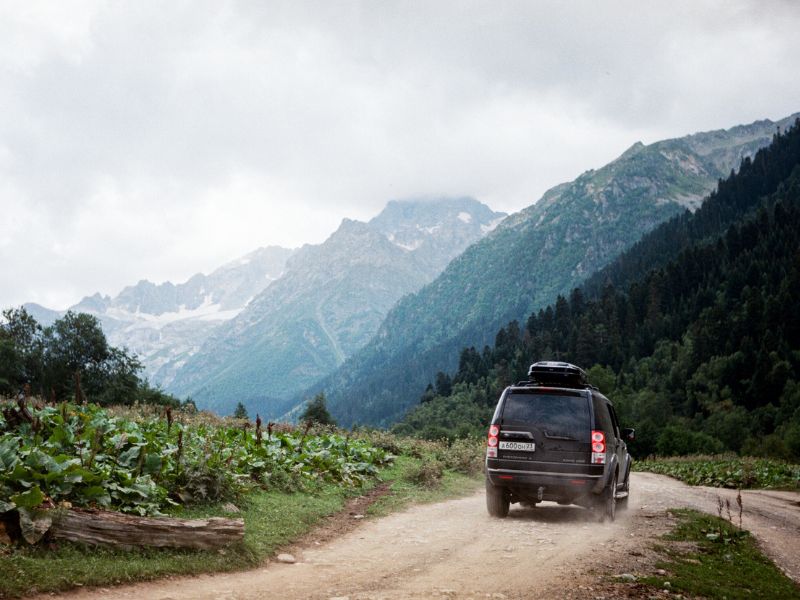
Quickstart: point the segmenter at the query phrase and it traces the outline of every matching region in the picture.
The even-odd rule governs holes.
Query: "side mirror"
[[[622,436],[625,440],[630,441],[634,441],[635,439],[635,429],[631,428],[623,428],[621,431]]]

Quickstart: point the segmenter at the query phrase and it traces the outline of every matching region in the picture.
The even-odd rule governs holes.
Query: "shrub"
[[[437,456],[444,464],[445,468],[468,475],[474,475],[482,471],[484,462],[483,457],[484,445],[483,440],[479,440],[468,438],[456,439],[450,446],[442,449],[437,452]]]
[[[353,431],[353,437],[367,441],[372,445],[385,451],[397,456],[406,453],[407,441],[385,430],[377,429],[371,429],[361,428]]]
[[[419,463],[408,467],[404,475],[404,479],[411,483],[428,488],[436,488],[441,482],[444,470],[442,463],[435,459],[430,458]]]

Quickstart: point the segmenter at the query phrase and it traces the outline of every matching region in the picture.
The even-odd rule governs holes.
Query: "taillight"
[[[497,454],[498,438],[500,431],[499,427],[496,425],[491,425],[489,429],[487,440],[487,457],[492,458],[497,458]]]
[[[606,464],[606,441],[604,431],[593,430],[591,434],[592,458],[591,460],[592,464]]]

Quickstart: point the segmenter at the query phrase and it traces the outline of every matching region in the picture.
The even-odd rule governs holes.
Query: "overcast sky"
[[[534,203],[547,188],[608,162],[632,144],[769,118],[776,120],[800,109],[800,1],[558,2],[439,1],[322,2],[121,2],[4,0],[0,4],[0,309],[31,300],[59,310],[96,291],[113,295],[139,279],[183,281],[195,272],[207,272],[262,245],[294,246],[323,241],[345,217],[367,220],[393,198],[472,195],[497,210],[512,212]]]

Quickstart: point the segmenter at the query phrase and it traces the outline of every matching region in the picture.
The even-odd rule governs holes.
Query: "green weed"
[[[295,430],[270,430],[264,432],[245,423],[240,426],[200,421],[190,425],[155,415],[135,420],[116,416],[95,405],[81,406],[65,403],[56,407],[30,408],[31,420],[13,424],[0,417],[0,513],[16,508],[33,508],[45,499],[55,503],[66,502],[76,506],[96,506],[146,515],[156,515],[176,504],[193,504],[235,499],[257,487],[292,491],[317,480],[348,486],[358,486],[376,475],[378,467],[391,460],[391,454],[364,441],[333,432],[312,434]]]
[[[800,489],[800,465],[772,459],[741,457],[733,455],[717,455],[713,456],[696,456],[661,458],[650,458],[646,460],[633,462],[635,470],[652,472],[673,477],[691,485],[700,485],[735,489],[762,488]]]

